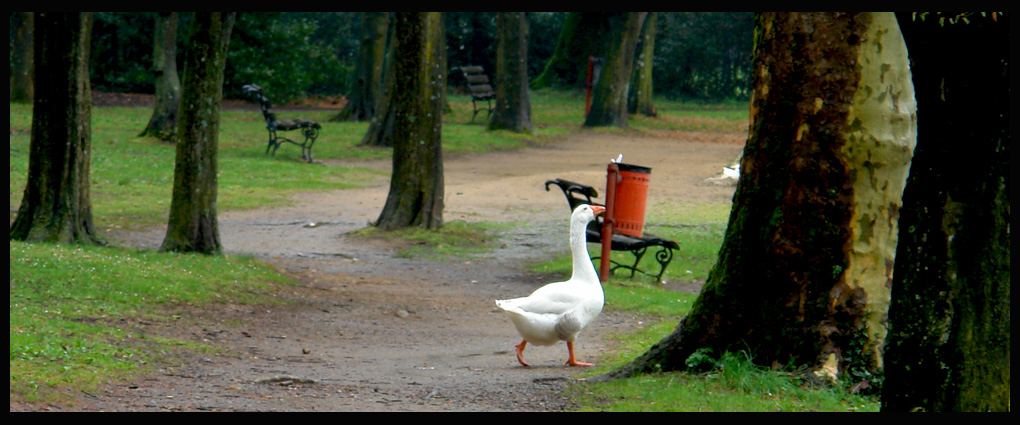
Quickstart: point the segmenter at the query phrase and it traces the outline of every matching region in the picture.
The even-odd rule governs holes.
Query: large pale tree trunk
[[[502,12],[497,15],[497,27],[499,32],[497,52],[497,65],[495,82],[496,106],[489,124],[489,129],[506,129],[518,132],[534,132],[531,113],[530,92],[527,77],[527,46],[528,28],[527,17],[524,12]]]
[[[176,63],[178,14],[174,12],[162,12],[157,16],[154,40],[153,67],[156,82],[155,97],[155,106],[151,117],[146,127],[139,135],[156,137],[162,140],[171,141],[176,133],[181,100],[181,86]]]
[[[632,363],[606,376],[611,377],[663,370],[684,370],[688,358],[699,349],[711,349],[714,356],[725,351],[748,350],[756,363],[769,366],[807,366],[823,379],[867,379],[882,367],[881,358],[897,234],[897,216],[915,142],[916,119],[914,98],[905,46],[892,13],[762,13],[756,19],[750,132],[741,162],[741,176],[734,195],[732,210],[720,255],[689,315],[682,320],[673,332]]]
[[[885,380],[882,396],[882,411],[1010,411],[1010,155],[1009,140],[1011,92],[1009,15],[971,14],[966,21],[940,22],[940,18],[953,19],[956,15],[931,13],[922,20],[906,12],[899,19],[910,53],[919,112],[918,144],[904,196],[890,310],[890,334],[885,356]]]
[[[68,243],[102,244],[93,227],[90,192],[91,124],[91,97],[88,68],[93,17],[91,13],[66,13],[46,12],[36,14],[34,47],[36,92],[34,96],[28,177],[21,205],[9,231],[10,240],[41,241]]]
[[[184,86],[180,120],[177,132],[177,143],[174,182],[167,233],[161,247],[161,251],[194,252],[216,255],[222,251],[218,230],[216,201],[217,197],[217,174],[218,132],[224,70],[228,43],[235,18],[235,12],[212,12],[208,13],[195,13],[195,30],[186,53],[184,73]]]
[[[657,115],[653,101],[653,78],[654,46],[658,12],[649,12],[641,31],[639,39],[639,47],[632,70],[632,79],[628,97],[628,114],[638,114],[653,117]]]
[[[393,90],[391,95],[393,120],[393,168],[388,197],[375,226],[387,230],[404,227],[417,226],[431,229],[441,227],[444,202],[444,180],[441,143],[441,130],[446,80],[445,41],[442,14],[437,12],[399,12],[394,17],[395,42],[393,56]]]
[[[604,55],[603,66],[600,77],[593,90],[591,106],[583,125],[584,127],[611,126],[626,128],[628,124],[627,103],[636,46],[647,12],[609,13],[609,32],[603,35],[611,43]]]
[[[346,106],[330,121],[368,121],[374,117],[384,94],[384,77],[387,66],[387,55],[390,43],[390,12],[362,12],[362,38],[359,50],[359,55],[354,74],[353,87],[348,97]]]

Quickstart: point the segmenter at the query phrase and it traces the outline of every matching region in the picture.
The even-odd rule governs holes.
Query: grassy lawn
[[[247,258],[170,254],[116,248],[27,243],[10,241],[10,397],[31,401],[65,401],[69,393],[93,390],[99,385],[146,371],[150,362],[172,358],[164,353],[180,349],[205,350],[209,348],[172,340],[153,339],[120,327],[122,319],[157,321],[173,320],[175,306],[208,304],[227,301],[255,304],[276,303],[269,293],[273,286],[290,282],[270,267]]]
[[[173,350],[208,350],[212,348],[177,341],[152,339],[117,326],[121,319],[173,320],[175,307],[230,302],[257,304],[276,302],[271,294],[272,287],[291,283],[270,267],[244,257],[168,254],[111,247],[88,247],[10,242],[10,391],[12,400],[59,401],[70,391],[82,391],[144,372],[154,361],[165,361]],[[738,356],[725,356],[712,371],[700,374],[665,374],[603,385],[574,387],[583,410],[666,411],[876,410],[875,401],[849,397],[839,390],[806,390],[781,373],[758,370]],[[138,135],[152,112],[147,108],[93,108],[91,189],[95,224],[101,235],[105,229],[146,227],[167,221],[173,175],[174,146]],[[264,155],[266,136],[259,111],[223,110],[219,143],[219,211],[286,205],[291,193],[356,187],[380,176],[370,168],[311,165],[301,162],[298,148],[283,146],[274,158]],[[557,138],[580,129],[584,102],[582,94],[539,90],[531,97],[537,135],[487,130],[479,117],[472,122],[469,97],[451,95],[443,127],[444,151],[450,154],[516,149],[534,143],[554,143]],[[705,280],[720,245],[728,208],[689,206],[648,217],[648,232],[678,240],[683,247],[666,273],[666,279],[677,281]],[[667,291],[642,279],[616,279],[606,292],[612,308],[632,310],[656,319],[638,334],[619,336],[623,351],[592,374],[625,363],[670,332],[696,296]],[[603,129],[597,131],[746,131],[747,104],[703,105],[661,101],[657,118],[633,117],[630,130]],[[409,254],[441,259],[483,251],[491,244],[495,225],[450,222],[441,232],[410,231],[381,237],[401,237],[423,247]],[[390,150],[357,146],[368,124],[328,122],[334,110],[293,113],[324,125],[313,154],[320,160],[389,159]],[[10,204],[13,212],[20,203],[26,180],[31,121],[31,105],[10,104]],[[570,260],[561,259],[533,266],[548,273],[563,273]]]

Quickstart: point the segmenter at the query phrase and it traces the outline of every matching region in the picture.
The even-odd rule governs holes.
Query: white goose
[[[523,351],[528,342],[541,346],[549,346],[561,341],[566,341],[569,354],[568,366],[592,366],[592,364],[579,362],[575,359],[573,344],[578,334],[600,314],[604,303],[603,289],[587,250],[586,241],[586,226],[605,210],[602,206],[579,205],[572,214],[570,221],[570,246],[573,262],[572,277],[566,281],[547,284],[526,297],[495,301],[497,306],[509,314],[517,330],[523,339],[516,347],[517,360],[524,366],[530,366],[523,358]]]

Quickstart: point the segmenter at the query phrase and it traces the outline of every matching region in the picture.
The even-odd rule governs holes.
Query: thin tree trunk
[[[88,68],[93,17],[92,13],[67,13],[45,12],[36,14],[35,25],[34,55],[36,62],[34,80],[37,84],[33,105],[33,114],[27,183],[21,205],[9,231],[10,240],[41,241],[69,243],[103,244],[94,230],[91,207],[90,190],[91,128],[91,97]]]
[[[384,74],[382,93],[379,99],[374,113],[371,118],[368,128],[359,145],[360,146],[390,147],[394,145],[394,123],[395,117],[393,104],[395,75],[392,63],[386,66],[390,69]]]
[[[610,31],[604,36],[612,42],[605,55],[601,75],[593,90],[591,108],[584,122],[583,127],[612,126],[626,128],[628,124],[627,102],[636,45],[647,12],[625,12],[621,13],[612,13],[610,17]]]
[[[160,12],[157,18],[154,38],[153,69],[156,83],[155,98],[155,106],[151,117],[146,127],[139,135],[156,137],[165,141],[172,141],[176,131],[181,100],[181,85],[177,70],[176,59],[176,46],[178,18],[177,12]]]
[[[388,39],[383,57],[383,70],[381,74],[381,87],[377,87],[373,114],[368,117],[370,121],[369,126],[359,145],[360,146],[390,147],[394,145],[394,121],[395,117],[393,108],[394,86],[394,61],[392,57],[395,53],[395,42],[393,17],[389,16],[387,23]]]
[[[714,355],[727,351],[747,350],[758,365],[808,366],[822,379],[871,379],[870,374],[881,369],[881,355],[897,231],[897,214],[915,140],[916,116],[906,50],[892,13],[762,13],[756,19],[752,119],[729,223],[719,258],[690,313],[674,331],[638,359],[606,377],[685,369],[690,355],[709,348]]]
[[[628,113],[637,114],[653,117],[657,115],[653,101],[653,74],[654,48],[657,16],[658,12],[649,12],[641,31],[639,42],[639,51],[635,58],[632,73],[632,81],[628,96]]]
[[[971,14],[965,22],[938,22],[953,15],[931,13],[922,20],[906,13],[899,16],[910,54],[919,111],[918,144],[904,196],[889,318],[890,334],[885,354],[885,382],[882,395],[882,411],[1010,411],[1010,155],[1009,140],[1011,95],[1009,15]]]
[[[390,12],[363,12],[362,17],[362,36],[352,89],[345,107],[329,121],[368,121],[374,117],[384,92],[383,88],[391,35]]]
[[[222,250],[218,230],[216,202],[217,196],[217,161],[219,116],[222,97],[223,75],[229,38],[235,18],[235,12],[214,12],[210,13],[195,13],[195,31],[186,54],[184,74],[184,87],[180,121],[178,129],[174,183],[167,233],[161,247],[161,251],[194,252],[217,255]]]
[[[33,80],[33,52],[34,12],[11,12],[14,19],[13,29],[14,33],[11,60],[12,73],[10,80],[10,101],[17,103],[27,103],[32,102],[34,85]]]
[[[497,15],[497,25],[499,34],[495,88],[496,94],[496,106],[489,124],[489,129],[506,129],[517,132],[527,132],[534,133],[531,111],[530,94],[527,77],[527,46],[528,26],[527,17],[524,12],[502,12]]]
[[[384,208],[374,225],[385,230],[414,226],[432,229],[441,227],[444,202],[444,181],[441,142],[442,113],[445,102],[444,90],[446,82],[445,43],[442,15],[437,12],[401,12],[396,14],[394,21],[396,37],[393,58],[394,87],[392,93],[394,124],[393,168],[389,192]]]

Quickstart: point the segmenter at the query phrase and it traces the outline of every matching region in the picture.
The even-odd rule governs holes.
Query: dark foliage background
[[[361,12],[252,12],[239,14],[232,36],[226,71],[224,92],[227,98],[244,98],[239,88],[246,83],[258,83],[278,104],[309,95],[345,95],[358,48]],[[749,98],[749,71],[754,14],[733,12],[670,12],[659,14],[654,65],[654,88],[657,96],[680,100],[711,101]],[[155,12],[96,12],[92,48],[91,75],[94,91],[153,93],[154,77],[150,70]],[[495,12],[446,12],[445,17],[449,67],[480,64],[491,74],[495,66],[496,31]],[[536,77],[554,50],[567,12],[529,12],[529,76]],[[182,13],[179,21],[178,60],[182,60],[188,42],[191,19],[190,13]],[[14,17],[11,13],[11,57],[14,49]]]

